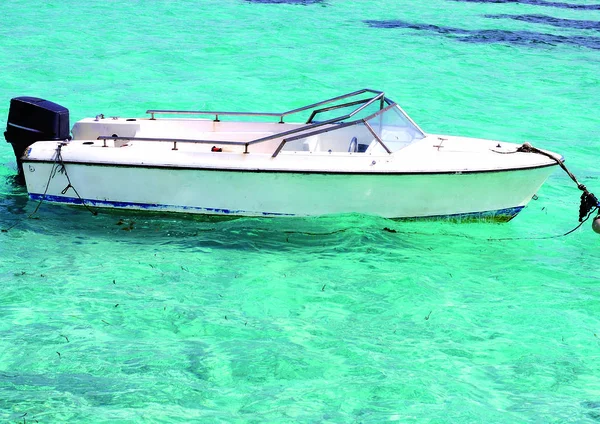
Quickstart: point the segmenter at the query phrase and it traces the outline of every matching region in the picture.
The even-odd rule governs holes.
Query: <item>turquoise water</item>
[[[600,310],[598,237],[587,224],[566,238],[534,239],[563,233],[577,224],[579,192],[564,173],[556,172],[524,211],[510,223],[395,222],[375,217],[352,215],[304,219],[241,219],[222,221],[186,217],[103,212],[94,217],[87,210],[42,204],[34,219],[26,219],[36,206],[12,180],[16,170],[10,145],[0,143],[0,228],[19,225],[0,236],[0,422],[112,422],[430,422],[435,423],[600,422]],[[280,111],[365,87],[386,91],[427,131],[531,143],[563,154],[569,167],[591,191],[600,192],[598,153],[600,130],[600,11],[583,1],[490,3],[437,0],[421,2],[326,0],[270,3],[244,0],[162,1],[60,1],[4,0],[0,6],[0,122],[5,122],[11,96],[39,96],[70,108],[72,121],[97,114],[142,116],[146,109],[217,109]]]

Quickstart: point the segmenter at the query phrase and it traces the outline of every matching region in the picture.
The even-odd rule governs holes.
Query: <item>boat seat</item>
[[[311,136],[306,138],[302,144],[303,151],[308,151],[312,152],[316,151],[319,141],[318,137],[315,135],[316,136]]]

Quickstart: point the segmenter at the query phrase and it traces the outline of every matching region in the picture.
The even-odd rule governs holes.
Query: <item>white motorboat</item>
[[[258,113],[203,111],[150,110],[145,118],[106,117],[102,115],[77,121],[69,133],[69,110],[54,103],[31,97],[12,98],[5,137],[13,145],[31,200],[100,207],[222,215],[257,216],[308,216],[348,213],[370,214],[390,218],[480,218],[508,221],[521,211],[563,159],[553,152],[525,149],[517,144],[489,140],[427,134],[393,101],[379,91],[364,89],[282,113]]]

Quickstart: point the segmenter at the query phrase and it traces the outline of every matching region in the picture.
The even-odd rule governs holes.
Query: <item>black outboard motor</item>
[[[19,174],[17,180],[23,185],[24,179],[21,158],[28,147],[38,141],[63,140],[70,139],[69,112],[67,108],[43,99],[32,97],[16,97],[11,100],[6,132],[4,134],[6,141],[12,144],[18,167]]]

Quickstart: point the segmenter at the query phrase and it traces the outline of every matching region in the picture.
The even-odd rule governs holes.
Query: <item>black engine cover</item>
[[[21,158],[27,148],[32,144],[38,141],[55,140],[66,140],[70,138],[69,112],[67,108],[52,102],[43,99],[32,97],[16,97],[11,100],[6,132],[4,134],[5,138],[8,143],[12,144],[19,170],[20,177],[22,177],[22,169]]]

